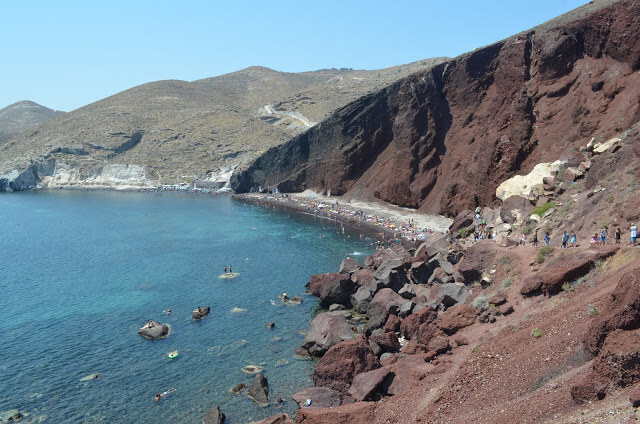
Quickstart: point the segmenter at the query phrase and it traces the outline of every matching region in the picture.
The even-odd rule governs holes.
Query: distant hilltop
[[[0,110],[0,144],[13,136],[19,134],[36,125],[65,113],[65,112],[54,110],[38,104],[32,101],[24,100],[12,104]]]
[[[368,93],[376,91],[406,76],[441,62],[442,57],[400,66],[371,71],[332,69],[298,73],[285,73],[262,67],[253,67],[216,77],[190,82],[174,80],[152,82],[135,87],[32,127],[0,145],[0,190],[9,190],[73,186],[95,186],[99,180],[101,186],[136,185],[155,185],[195,179],[226,182],[235,167],[247,165],[270,148],[283,143],[312,127],[340,108]],[[125,179],[114,178],[113,167],[118,167],[117,175]],[[122,169],[132,171],[131,175],[122,173]]]

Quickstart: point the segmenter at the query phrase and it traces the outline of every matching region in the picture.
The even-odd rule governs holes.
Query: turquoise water
[[[0,411],[17,408],[30,414],[29,420],[52,423],[199,423],[208,409],[219,404],[229,423],[248,423],[280,412],[295,413],[291,394],[311,385],[312,363],[293,359],[293,351],[301,342],[318,302],[308,295],[300,306],[282,305],[277,299],[278,293],[301,294],[311,274],[336,271],[344,256],[371,254],[370,241],[344,235],[330,223],[253,206],[226,197],[165,193],[71,192],[2,194],[0,198],[0,363]],[[244,394],[232,395],[228,388],[253,379],[240,368],[250,364],[263,366],[271,387],[269,407],[259,407]],[[172,332],[165,340],[144,341],[136,332],[149,319],[169,323]],[[193,308],[209,305],[213,312],[199,323],[190,320]],[[231,281],[217,278],[230,263],[239,276]],[[171,388],[177,389],[155,404],[153,395]],[[93,372],[101,374],[98,380],[79,381]],[[180,350],[178,359],[167,359],[168,351]],[[275,329],[265,329],[268,321],[275,322]],[[280,405],[273,402],[279,396],[286,401]],[[288,364],[276,366],[283,358]],[[173,314],[163,314],[171,306]],[[232,312],[233,307],[247,311]]]

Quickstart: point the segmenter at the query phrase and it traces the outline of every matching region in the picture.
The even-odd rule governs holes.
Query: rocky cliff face
[[[528,172],[538,163],[572,158],[578,148],[593,138],[602,141],[627,129],[640,119],[640,39],[634,36],[640,29],[640,3],[632,0],[591,4],[534,29],[409,76],[388,87],[345,106],[319,125],[279,147],[271,149],[246,169],[232,177],[232,187],[237,191],[249,191],[260,185],[288,191],[311,189],[352,198],[377,199],[427,212],[454,215],[462,209],[494,203],[497,185],[515,174]]]

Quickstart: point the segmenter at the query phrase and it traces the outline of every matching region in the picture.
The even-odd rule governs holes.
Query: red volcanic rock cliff
[[[454,215],[464,209],[494,203],[496,186],[511,176],[530,171],[536,163],[572,157],[577,147],[584,145],[592,138],[602,141],[628,128],[640,119],[640,2],[635,0],[591,4],[544,25],[405,78],[382,90],[361,98],[339,110],[322,123],[281,146],[271,149],[250,166],[232,176],[232,187],[241,193],[259,187],[277,187],[282,191],[300,191],[307,189],[369,200],[374,198],[427,212]]]

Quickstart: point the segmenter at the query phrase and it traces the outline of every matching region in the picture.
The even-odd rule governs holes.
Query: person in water
[[[229,274],[232,274],[232,267],[233,266],[229,265]]]
[[[167,313],[168,315],[172,313],[172,309],[170,307],[167,311]]]
[[[170,389],[162,393],[157,393],[155,397],[155,402],[159,402],[160,398],[165,396],[174,391],[176,390],[174,389]]]
[[[227,271],[227,266],[224,266],[224,272],[226,275]]]

